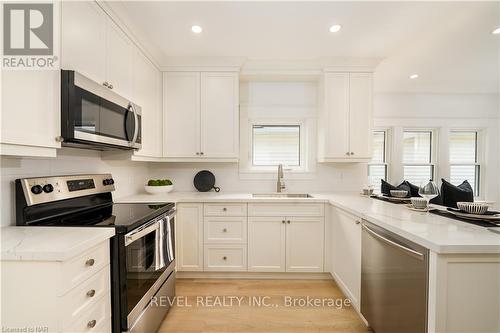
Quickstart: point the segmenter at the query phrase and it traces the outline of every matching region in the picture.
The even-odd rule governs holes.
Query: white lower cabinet
[[[331,242],[330,246],[331,254],[330,272],[340,287],[351,301],[354,307],[358,309],[360,305],[361,283],[361,219],[338,208],[331,207],[331,219],[330,238]]]
[[[286,230],[284,224],[285,219],[278,217],[249,217],[248,222],[248,270],[255,272],[284,272],[286,263],[285,260],[286,242],[285,244]]]
[[[249,204],[248,239],[248,270],[258,272],[323,272],[324,234],[324,204],[318,204]],[[299,216],[293,217],[284,216],[288,212],[294,212]],[[268,217],[261,215],[269,215]]]
[[[203,271],[203,204],[199,203],[182,203],[177,205],[176,230],[176,251],[177,255],[176,262],[178,271]]]
[[[2,261],[2,327],[17,328],[42,329],[47,332],[111,332],[110,258],[109,240],[105,241],[67,261]],[[10,306],[5,306],[5,301]]]

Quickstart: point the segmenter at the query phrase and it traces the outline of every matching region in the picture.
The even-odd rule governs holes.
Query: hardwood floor
[[[349,306],[340,308],[334,306],[332,299],[344,300],[344,296],[334,281],[320,280],[233,280],[205,279],[178,279],[176,286],[177,299],[178,305],[174,305],[160,327],[159,333],[174,333],[193,332],[213,333],[218,332],[261,333],[352,333],[371,332],[364,324],[353,308]],[[307,296],[322,303],[315,307],[312,302],[307,306],[300,306],[299,302],[306,302]],[[260,300],[262,305],[269,306],[258,306],[255,300]],[[291,306],[294,299],[297,306]]]

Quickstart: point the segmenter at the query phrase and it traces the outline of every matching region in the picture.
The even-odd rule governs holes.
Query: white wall
[[[116,190],[113,195],[117,197],[136,193],[141,190],[143,185],[148,178],[148,169],[147,164],[139,162],[115,161],[109,161],[101,160],[100,156],[100,152],[80,149],[63,148],[58,153],[57,158],[51,159],[17,158],[1,157],[1,180],[0,184],[1,196],[1,217],[0,225],[2,226],[15,224],[15,201],[14,180],[18,178],[57,175],[64,175],[88,173],[112,173],[116,183]]]
[[[464,129],[471,128],[481,130],[482,138],[483,164],[481,168],[482,184],[482,199],[497,201],[499,197],[499,179],[498,175],[499,165],[499,137],[498,133],[499,125],[499,100],[497,94],[377,94],[374,101],[375,126],[381,128],[390,128],[393,136],[393,143],[391,147],[391,167],[389,171],[389,179],[394,182],[402,180],[402,169],[401,162],[398,158],[401,154],[400,146],[396,142],[400,142],[403,128],[433,128],[438,130],[437,179],[448,178],[448,169],[447,134],[450,129]]]

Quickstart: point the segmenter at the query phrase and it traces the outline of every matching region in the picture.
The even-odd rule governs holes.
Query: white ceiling
[[[113,10],[161,65],[166,65],[168,57],[245,57],[251,59],[307,59],[325,57],[342,57],[385,58],[377,68],[375,86],[377,91],[384,92],[467,93],[499,93],[500,35],[491,35],[491,31],[500,24],[500,2],[247,2],[204,2],[120,1],[108,3]],[[339,33],[334,34],[327,32],[331,24],[341,24],[343,28]],[[198,35],[191,32],[191,26],[195,24],[202,26],[204,31]],[[408,75],[418,73],[419,79],[409,80]]]

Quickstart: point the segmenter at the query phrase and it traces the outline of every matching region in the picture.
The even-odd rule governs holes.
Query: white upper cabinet
[[[164,103],[164,157],[175,160],[196,161],[238,161],[238,137],[239,111],[238,90],[239,82],[237,73],[199,72],[165,72],[163,89]]]
[[[134,102],[141,106],[142,120],[142,148],[134,153],[135,156],[153,157],[162,157],[162,128],[161,85],[161,74],[138,49],[133,56],[133,90]]]
[[[108,83],[108,87],[117,93],[129,99],[133,100],[132,87],[132,64],[133,50],[131,42],[119,27],[114,24],[111,20],[108,20],[106,27],[106,82]]]
[[[100,7],[95,2],[83,1],[76,1],[74,2],[62,2],[62,23],[61,32],[62,40],[61,63],[63,69],[79,71],[82,74],[97,82],[104,83],[106,79],[106,35],[107,17]]]
[[[192,158],[199,157],[200,149],[200,73],[196,72],[166,72],[163,77],[164,118],[164,157],[181,158]]]
[[[236,73],[201,73],[201,80],[202,93],[201,98],[201,152],[208,157],[219,158],[238,158],[238,132],[239,124],[238,109],[239,105],[238,76]]]
[[[62,3],[62,69],[74,70],[97,82],[101,83],[126,98],[133,100],[132,89],[132,67],[134,46],[125,34],[106,14],[95,2],[83,1],[68,1]]]
[[[371,159],[372,104],[372,73],[326,73],[323,78],[321,95],[322,103],[318,124],[318,148],[319,146],[318,157],[319,162],[349,162],[366,161]]]

